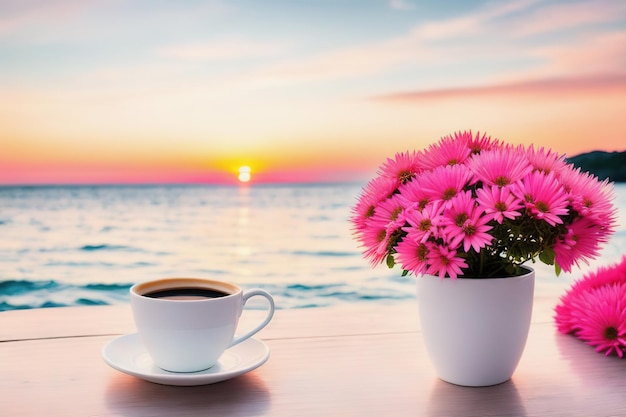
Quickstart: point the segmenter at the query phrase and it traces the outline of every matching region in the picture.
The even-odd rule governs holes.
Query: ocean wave
[[[13,296],[35,291],[46,290],[50,290],[58,287],[58,283],[54,281],[33,281],[13,280],[9,280],[0,282],[0,297],[3,297],[7,295]]]
[[[298,283],[290,284],[286,286],[286,290],[291,290],[304,292],[319,291],[343,286],[343,284],[328,284],[310,285]]]
[[[27,280],[9,280],[0,282],[0,311],[23,309],[57,307],[85,305],[107,305],[128,302],[128,290],[131,284],[105,284],[91,283],[84,285],[77,285],[59,282],[54,280],[31,281]]]
[[[369,302],[390,302],[414,299],[413,285],[409,282],[405,282],[406,285],[391,288],[387,287],[385,282],[381,281],[376,284],[366,285],[356,285],[349,283],[326,283],[314,284],[294,283],[283,285],[259,285],[258,287],[265,289],[275,297],[277,308],[310,308],[331,306],[346,302],[350,303]]]
[[[101,251],[105,250],[112,251],[142,251],[141,249],[137,248],[130,247],[125,245],[121,245],[99,244],[94,244],[92,245],[88,244],[80,247],[77,249],[84,251]]]
[[[132,284],[119,284],[91,283],[83,285],[77,285],[50,280],[42,281],[25,281],[11,280],[0,282],[0,311],[24,309],[75,306],[106,305],[129,303],[129,289]],[[396,301],[413,298],[412,291],[406,291],[402,289],[391,290],[387,288],[374,286],[366,286],[360,287],[344,283],[309,284],[299,283],[290,283],[286,284],[247,284],[244,289],[257,288],[263,288],[270,292],[275,299],[277,308],[281,309],[322,307],[335,305],[340,302]],[[262,309],[266,308],[262,301],[253,299],[245,307],[252,309]]]

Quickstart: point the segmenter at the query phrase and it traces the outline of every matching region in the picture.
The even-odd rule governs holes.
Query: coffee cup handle
[[[266,291],[261,289],[251,289],[253,290],[246,291],[243,295],[243,306],[252,296],[261,296],[267,299],[269,303],[269,308],[268,313],[264,320],[255,327],[244,334],[234,338],[229,347],[235,346],[236,345],[251,337],[265,327],[271,320],[274,314],[275,306],[274,300],[272,296]]]

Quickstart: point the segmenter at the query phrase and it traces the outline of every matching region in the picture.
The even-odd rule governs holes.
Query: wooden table
[[[135,331],[129,306],[73,307],[4,312],[0,313],[0,415],[8,417],[27,416],[198,416],[203,415],[290,416],[626,416],[626,360],[604,356],[573,337],[556,333],[552,318],[552,309],[556,300],[536,299],[532,325],[525,353],[511,381],[497,386],[482,388],[459,387],[437,379],[426,355],[418,322],[416,305],[408,303],[394,305],[366,304],[328,308],[278,311],[272,323],[258,335],[272,349],[268,363],[245,375],[218,384],[192,387],[176,387],[153,384],[111,369],[101,358],[101,348],[116,336]],[[261,311],[246,311],[241,325],[256,320]]]

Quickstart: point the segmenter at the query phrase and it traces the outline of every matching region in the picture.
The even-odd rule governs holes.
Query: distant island
[[[626,182],[626,151],[619,152],[591,151],[593,152],[584,153],[565,159],[576,167],[580,167],[582,171],[587,171],[595,175],[601,180],[608,178],[614,182]]]

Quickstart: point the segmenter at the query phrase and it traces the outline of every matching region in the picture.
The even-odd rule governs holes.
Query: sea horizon
[[[188,187],[199,186],[213,186],[218,187],[241,188],[263,187],[270,186],[316,186],[339,185],[364,185],[369,179],[362,180],[326,180],[308,181],[304,180],[296,181],[278,181],[260,182],[258,181],[243,183],[235,181],[231,182],[102,182],[76,183],[72,182],[54,183],[14,183],[0,184],[0,188],[41,187],[131,187],[170,186]]]

